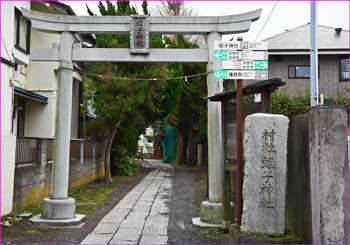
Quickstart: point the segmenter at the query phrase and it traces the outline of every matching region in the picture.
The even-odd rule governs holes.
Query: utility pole
[[[317,27],[318,23],[317,18],[317,4],[316,0],[311,0],[310,5],[310,19],[311,17],[310,26],[310,94],[311,92],[310,97],[311,107],[319,105],[318,104],[318,55],[317,34]]]

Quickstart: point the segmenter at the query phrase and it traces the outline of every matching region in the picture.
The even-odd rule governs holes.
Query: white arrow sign
[[[215,60],[214,63],[214,69],[217,70],[223,69],[228,70],[228,69],[237,70],[268,70],[268,61],[264,60],[242,60],[238,61],[226,60]]]
[[[244,70],[227,70],[227,79],[236,79],[255,80],[263,80],[268,79],[268,72],[266,71],[262,71]]]
[[[214,54],[216,60],[229,60],[233,61],[242,60],[268,60],[268,53],[265,51],[257,51],[245,50],[243,51],[223,51],[220,53],[218,52]],[[215,55],[218,54],[220,55]]]

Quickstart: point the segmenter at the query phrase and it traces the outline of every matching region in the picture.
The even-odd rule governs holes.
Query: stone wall
[[[309,55],[269,55],[269,78],[280,78],[287,84],[277,90],[287,92],[291,96],[295,97],[302,96],[306,96],[310,94],[310,79],[288,79],[288,65],[310,65]],[[324,94],[324,98],[346,98],[346,94],[348,83],[339,81],[339,70],[340,58],[343,56],[337,55],[319,55],[319,93]]]
[[[15,168],[13,211],[23,210],[40,201],[44,198],[50,196],[51,186],[52,168],[53,162],[46,160],[46,141],[43,140],[41,147],[41,154],[39,163],[27,166],[23,165]],[[86,158],[82,153],[80,159],[70,158],[69,183],[69,189],[75,189],[88,184],[99,179],[103,179],[105,174],[103,160],[102,162],[102,157],[96,156],[94,149],[92,153]]]
[[[349,221],[347,217],[347,189],[348,183],[347,144],[347,113],[345,108],[335,107],[318,107],[305,114],[291,118],[290,123],[288,139],[288,170],[287,193],[287,210],[286,215],[288,228],[305,242],[312,243],[344,243],[348,240],[347,233]]]

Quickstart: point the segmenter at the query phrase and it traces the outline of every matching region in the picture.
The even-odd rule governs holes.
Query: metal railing
[[[79,159],[81,156],[80,152],[81,150],[81,143],[84,141],[80,140],[71,140],[70,145],[70,158],[72,158]]]
[[[84,156],[88,158],[94,157],[93,156],[93,146],[95,143],[96,142],[91,142],[88,141],[84,142]]]
[[[54,139],[47,139],[46,155],[46,160],[48,161],[52,161],[53,159],[53,155],[54,143]]]
[[[17,138],[16,147],[15,162],[16,166],[20,164],[30,164],[34,165],[38,162],[41,150],[41,139],[37,138],[28,138],[30,137],[23,138],[19,137]]]
[[[42,150],[46,150],[46,161],[53,161],[54,139],[49,139],[30,137],[17,137],[16,149],[15,162],[16,166],[33,165],[40,164],[40,157]],[[79,140],[73,139],[70,143],[70,158],[73,159],[89,158],[102,156],[102,143],[98,142]],[[46,149],[43,149],[42,144],[43,140],[46,140]],[[93,149],[95,146],[95,155]],[[83,149],[83,152],[80,151]]]

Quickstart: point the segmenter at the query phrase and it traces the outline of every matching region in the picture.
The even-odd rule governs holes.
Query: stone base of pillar
[[[222,224],[222,215],[221,211],[222,207],[222,203],[216,203],[208,201],[203,201],[201,204],[200,216],[200,221],[203,222],[213,224]]]
[[[30,220],[34,223],[48,224],[55,225],[75,225],[80,223],[85,217],[85,215],[75,214],[75,199],[71,198],[62,199],[58,199],[44,198],[43,202],[41,215],[37,215]]]
[[[75,217],[75,199],[71,198],[61,199],[56,199],[46,198],[43,200],[42,211],[42,218],[46,219],[57,220],[66,219],[70,219]]]

